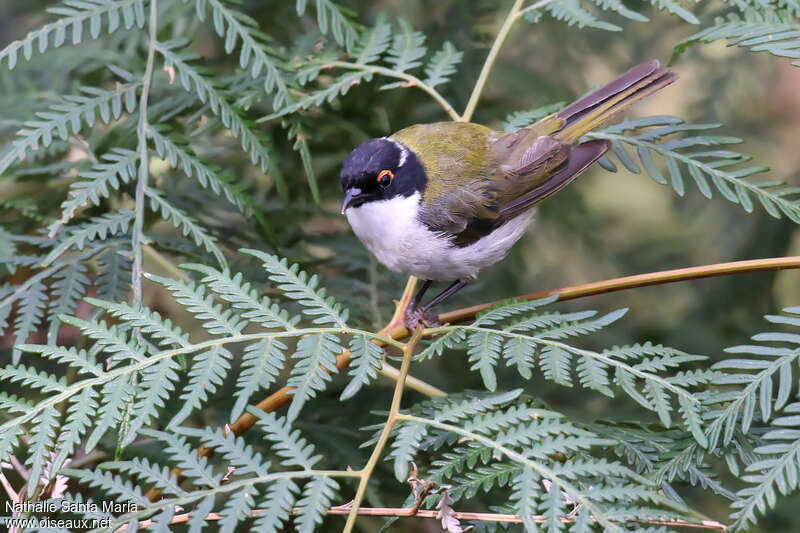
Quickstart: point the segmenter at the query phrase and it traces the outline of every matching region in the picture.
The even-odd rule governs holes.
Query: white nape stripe
[[[382,139],[386,140],[394,144],[401,152],[400,159],[398,164],[398,168],[402,167],[405,163],[408,157],[408,150],[403,144],[396,140],[388,137],[382,137]]]

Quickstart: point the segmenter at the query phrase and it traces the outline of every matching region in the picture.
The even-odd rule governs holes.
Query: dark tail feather
[[[569,142],[575,142],[586,133],[608,121],[614,115],[625,108],[670,84],[677,79],[677,74],[662,67],[656,59],[634,67],[613,81],[571,104],[557,113],[557,117],[565,121],[565,127],[555,136]]]
[[[537,187],[521,196],[515,201],[502,209],[500,215],[511,218],[559,191],[576,179],[579,175],[600,158],[610,149],[611,143],[605,140],[591,140],[573,147],[567,161],[551,176]]]

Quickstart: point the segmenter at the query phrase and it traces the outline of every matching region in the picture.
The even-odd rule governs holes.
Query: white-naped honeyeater
[[[413,329],[420,321],[429,326],[436,323],[432,308],[476,278],[480,270],[501,260],[530,224],[538,204],[570,183],[609,150],[611,144],[603,139],[580,142],[582,136],[606,122],[621,110],[672,83],[678,77],[654,60],[639,65],[559,111],[513,133],[498,132],[481,125],[465,122],[448,122],[412,125],[388,137],[369,140],[353,150],[344,162],[340,177],[345,197],[342,209],[357,236],[379,261],[392,270],[421,278],[424,282],[407,309],[405,317],[407,326]],[[423,306],[422,297],[433,281],[452,281],[451,285]]]

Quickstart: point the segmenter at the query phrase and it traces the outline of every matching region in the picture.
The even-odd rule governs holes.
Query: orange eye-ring
[[[389,170],[382,170],[377,177],[377,181],[380,186],[386,187],[390,184],[394,177],[394,173]]]

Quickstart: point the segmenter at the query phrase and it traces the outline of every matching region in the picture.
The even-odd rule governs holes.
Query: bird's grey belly
[[[476,278],[480,270],[501,260],[514,243],[521,237],[534,215],[533,210],[522,214],[469,246],[457,247],[445,236],[429,230],[417,219],[419,197],[416,193],[411,197],[372,202],[347,210],[346,215],[356,235],[379,261],[391,270],[425,279],[444,281],[459,279],[470,280]]]

